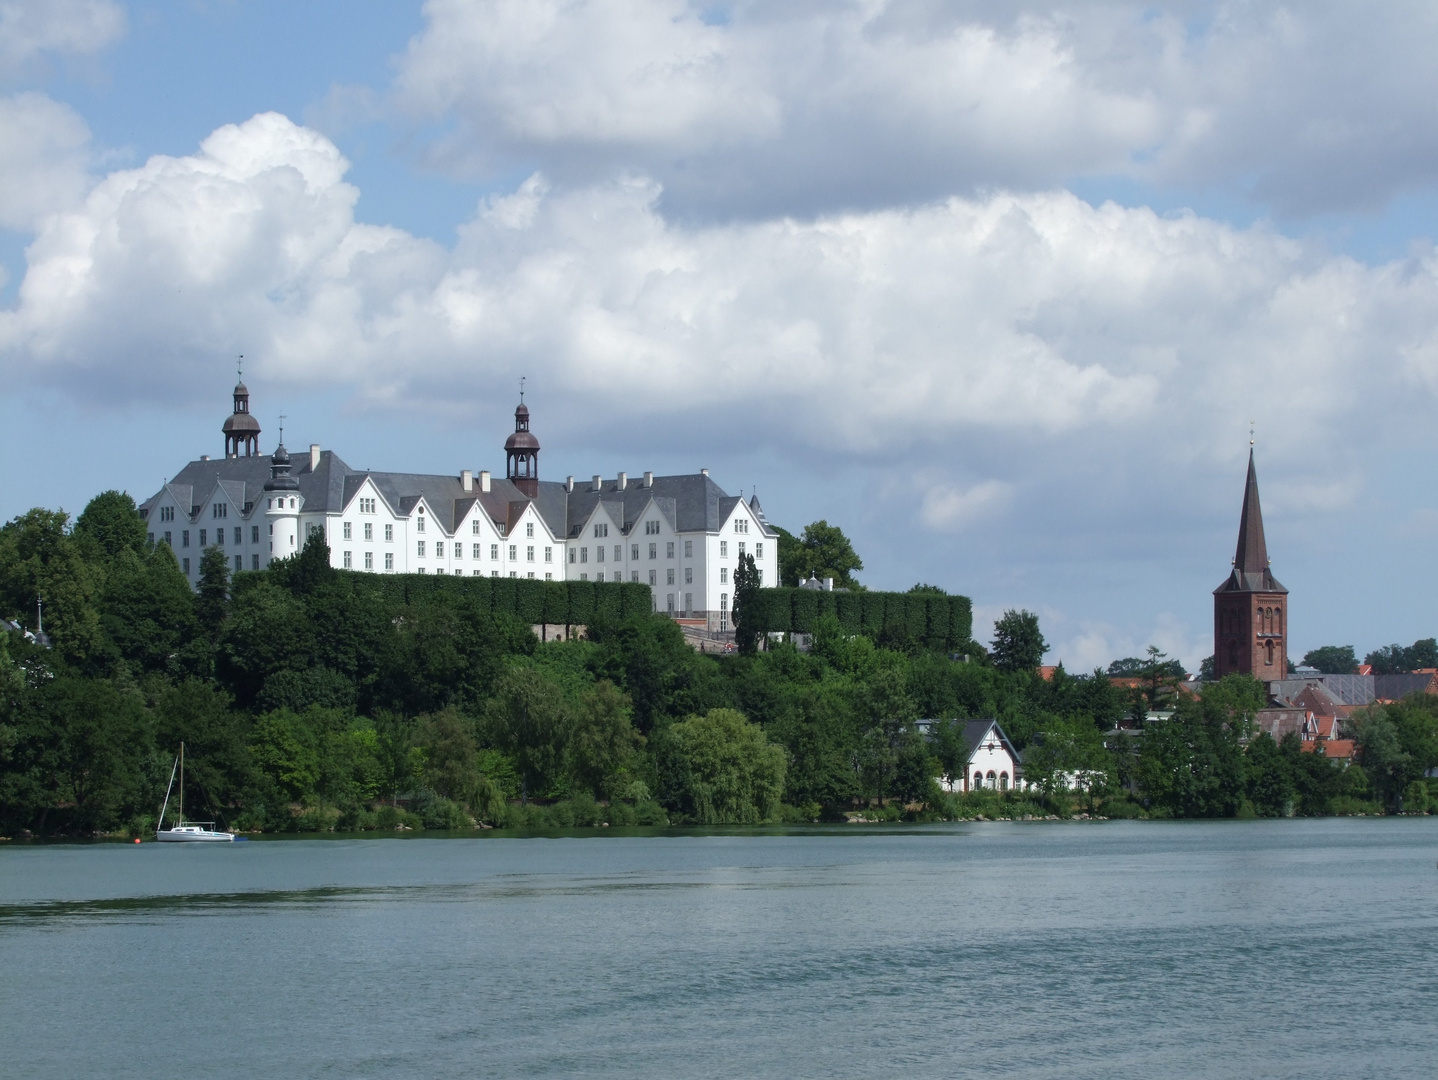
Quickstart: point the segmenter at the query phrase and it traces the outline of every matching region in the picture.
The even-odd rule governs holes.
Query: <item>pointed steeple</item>
[[[1269,563],[1267,552],[1253,451],[1251,447],[1234,566],[1244,574],[1262,574],[1268,569]]]

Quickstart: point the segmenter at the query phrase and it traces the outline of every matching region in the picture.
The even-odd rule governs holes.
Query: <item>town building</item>
[[[362,572],[440,574],[560,580],[627,581],[650,585],[655,610],[727,630],[739,557],[752,555],[763,587],[779,584],[777,534],[767,523],[758,500],[727,495],[703,469],[694,474],[657,476],[650,472],[558,482],[539,479],[540,446],[522,398],[515,412],[515,429],[505,443],[505,477],[467,468],[448,475],[354,470],[334,452],[313,444],[292,458],[281,438],[274,455],[259,454],[260,425],[250,410],[249,390],[242,382],[234,388],[233,413],[223,424],[224,456],[200,455],[139,507],[152,541],[170,544],[192,585],[198,585],[201,553],[209,547],[223,551],[233,571],[258,570],[297,552],[312,534],[328,542],[334,567]]]
[[[967,752],[965,768],[960,776],[940,776],[940,787],[949,793],[978,791],[984,789],[1004,791],[1023,788],[1022,756],[995,719],[965,720],[962,735]],[[917,722],[919,732],[927,738],[932,737],[933,727],[943,721],[924,719]]]
[[[1266,547],[1253,451],[1251,446],[1237,545],[1229,576],[1214,592],[1214,674],[1217,679],[1232,673],[1248,673],[1266,683],[1287,678],[1287,590],[1272,575]]]

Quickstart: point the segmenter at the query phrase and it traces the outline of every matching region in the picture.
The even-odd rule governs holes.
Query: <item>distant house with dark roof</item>
[[[967,752],[963,775],[942,777],[939,784],[947,793],[968,792],[982,789],[1005,790],[1022,787],[1022,756],[995,719],[964,720],[962,736]],[[928,737],[939,720],[927,719],[916,722],[920,732]]]
[[[249,411],[249,391],[242,382],[234,390],[234,412],[224,425],[225,456],[191,461],[140,507],[152,541],[170,544],[193,585],[198,582],[200,553],[207,548],[221,548],[234,570],[256,570],[298,551],[312,533],[326,539],[336,568],[378,573],[421,573],[559,580],[629,581],[650,585],[655,611],[707,620],[712,629],[727,629],[739,556],[752,554],[763,586],[779,584],[777,534],[767,523],[758,500],[728,495],[702,470],[694,475],[593,477],[589,482],[539,480],[539,442],[529,428],[529,410],[522,400],[515,412],[516,426],[505,445],[506,478],[468,469],[446,475],[357,470],[317,444],[292,459],[281,440],[273,456],[258,454],[259,423]]]

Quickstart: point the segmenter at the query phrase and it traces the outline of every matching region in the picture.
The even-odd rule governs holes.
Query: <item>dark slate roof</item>
[[[965,721],[963,736],[970,759],[993,727],[996,730],[1000,741],[1017,763],[1022,763],[1022,756],[995,719],[980,719]]]
[[[1229,592],[1263,592],[1286,593],[1286,589],[1274,578],[1269,568],[1254,457],[1251,448],[1245,487],[1239,533],[1232,571],[1228,579],[1216,589],[1214,593]]]
[[[1279,701],[1294,702],[1306,687],[1321,686],[1325,693],[1339,704],[1355,706],[1369,705],[1377,701],[1395,701],[1414,693],[1431,692],[1435,682],[1435,675],[1422,673],[1406,674],[1386,675],[1324,675],[1310,679],[1276,681],[1269,684],[1269,695]]]
[[[600,502],[626,533],[652,501],[677,532],[718,531],[741,500],[726,493],[704,474],[655,477],[650,488],[631,480],[621,491],[616,480],[605,480],[597,493],[590,483],[576,484],[571,493],[561,481],[539,481],[537,498],[531,500],[508,479],[493,478],[490,492],[480,492],[478,476],[467,493],[458,476],[353,470],[332,451],[323,451],[314,470],[308,452],[295,453],[293,474],[308,512],[340,513],[355,497],[368,478],[387,504],[399,514],[409,515],[422,497],[446,530],[452,533],[477,499],[491,519],[509,528],[531,502],[556,538],[577,535]],[[228,500],[240,507],[256,505],[271,474],[271,455],[192,461],[167,486],[179,504],[193,508],[208,499],[217,484],[223,484]],[[760,528],[765,537],[778,535],[761,522]],[[140,505],[152,508],[160,493]]]

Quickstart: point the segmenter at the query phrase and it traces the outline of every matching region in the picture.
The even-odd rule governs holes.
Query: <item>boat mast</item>
[[[180,817],[180,824],[184,824],[185,820],[183,810],[184,780],[184,744],[182,740],[180,747],[179,767],[180,771],[179,807]]]
[[[178,762],[178,757],[172,767],[172,774],[168,786],[159,821],[157,825],[157,833],[163,829],[164,816],[167,808],[169,798],[173,788]]]

